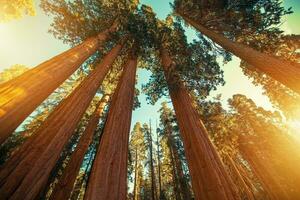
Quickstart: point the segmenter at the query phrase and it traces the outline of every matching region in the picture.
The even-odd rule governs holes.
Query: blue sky
[[[37,15],[34,17],[28,17],[3,24],[0,24],[0,71],[14,64],[22,64],[33,67],[50,58],[68,49],[69,46],[56,39],[50,34],[47,31],[52,20],[44,14],[40,9],[37,9]],[[211,97],[215,96],[220,93],[222,94],[222,104],[226,107],[227,103],[227,99],[238,93],[244,94],[251,98],[259,105],[267,109],[272,109],[271,105],[267,97],[263,96],[261,88],[253,86],[248,78],[244,76],[239,67],[239,60],[235,57],[233,61],[223,66],[224,74],[226,83],[225,86],[219,87],[218,90],[211,93]],[[164,100],[169,101],[169,99],[162,99],[154,106],[148,105],[145,99],[145,95],[141,94],[139,98],[141,102],[141,107],[133,112],[132,120],[132,124],[138,121],[143,122],[141,123],[148,122],[150,118],[154,124],[158,116],[157,112],[160,107],[160,103]],[[295,13],[285,18],[285,22],[281,27],[288,33],[300,34],[300,28],[299,24],[300,16],[300,0],[287,0],[284,2],[286,7],[293,6]],[[164,19],[171,11],[169,4],[170,0],[141,0],[140,2],[151,6],[159,18]],[[144,70],[139,70],[137,87],[140,88],[141,84],[146,83],[148,80],[149,73]],[[196,32],[192,28],[186,29],[186,34],[189,40],[190,41],[196,37]],[[36,7],[38,8],[38,1],[36,1]]]

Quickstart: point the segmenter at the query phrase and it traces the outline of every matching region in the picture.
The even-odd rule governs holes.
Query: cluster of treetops
[[[300,198],[300,162],[299,143],[287,123],[300,117],[300,61],[299,56],[300,40],[298,35],[285,35],[279,26],[284,16],[292,13],[291,8],[284,8],[280,0],[176,0],[172,3],[173,13],[164,20],[159,20],[149,5],[139,5],[138,0],[73,0],[41,0],[41,8],[54,19],[50,31],[57,38],[70,45],[71,49],[31,69],[21,65],[16,65],[2,72],[0,82],[0,162],[0,199],[135,199],[157,199],[258,200],[295,200]],[[278,111],[266,111],[244,95],[237,94],[227,101],[230,108],[222,108],[221,96],[208,100],[209,93],[225,83],[220,65],[229,62],[234,54],[241,59],[240,66],[253,83],[260,86]],[[174,109],[166,102],[161,104],[159,124],[154,129],[148,124],[136,123],[130,135],[131,111],[141,105],[137,98],[140,92],[135,86],[137,67],[149,70],[151,74],[149,82],[141,87],[150,104],[154,104],[162,97],[170,98]],[[198,32],[198,38],[188,43],[183,25],[194,27]],[[10,1],[6,1],[11,6],[0,6],[0,11],[10,8],[19,9]],[[0,14],[0,20],[7,20],[12,16]]]

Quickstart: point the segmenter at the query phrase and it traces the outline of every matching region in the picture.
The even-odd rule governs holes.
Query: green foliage
[[[173,5],[175,12],[188,14],[188,16],[209,28],[224,33],[227,37],[235,38],[244,35],[246,36],[254,34],[260,34],[266,31],[276,31],[279,29],[275,26],[280,24],[282,16],[292,13],[291,8],[286,9],[282,7],[282,1],[278,0],[260,0],[250,1],[252,0],[232,1],[216,0],[203,2],[192,0],[185,1],[181,0],[176,0]]]
[[[72,1],[60,0],[41,0],[41,6],[48,15],[53,15],[53,22],[51,26],[50,32],[54,34],[55,37],[65,42],[73,45],[81,42],[87,38],[91,37],[96,35],[102,31],[108,28],[112,25],[114,21],[121,22],[126,21],[128,13],[136,7],[138,2],[134,1],[119,1],[115,0],[109,1],[77,0]]]
[[[168,72],[173,74],[177,78],[175,83],[181,81],[192,91],[198,94],[200,99],[208,96],[210,91],[216,89],[217,85],[224,84],[223,76],[223,72],[220,68],[218,63],[216,60],[219,53],[214,52],[212,46],[203,37],[193,41],[192,43],[188,43],[183,28],[180,23],[173,23],[172,19],[170,16],[165,22],[157,21],[157,26],[158,28],[156,38],[157,48],[165,47],[168,50],[173,62],[172,71]],[[152,63],[148,68],[153,72],[148,83],[142,87],[144,92],[148,95],[148,100],[153,104],[161,97],[167,94],[168,90],[161,66],[159,64],[159,59],[151,55]]]
[[[190,181],[190,177],[184,150],[183,144],[181,138],[179,134],[179,130],[176,119],[174,111],[168,107],[167,103],[163,102],[159,111],[160,113],[160,121],[159,126],[157,130],[159,132],[160,138],[161,151],[159,152],[159,156],[162,158],[161,171],[163,179],[162,180],[162,188],[163,194],[160,195],[161,198],[172,199],[176,197],[181,198],[183,192],[187,192],[192,194],[192,190],[184,191],[183,186],[184,183],[189,189]],[[184,176],[180,176],[181,173]],[[178,156],[177,158],[176,153]],[[179,167],[180,165],[181,169]],[[178,189],[181,188],[181,190]]]

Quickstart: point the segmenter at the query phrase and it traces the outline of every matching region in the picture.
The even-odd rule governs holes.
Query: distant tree
[[[1,72],[0,73],[0,83],[3,83],[12,79],[24,73],[25,72],[30,68],[24,65],[16,64],[17,65],[13,65],[10,67],[5,69]]]
[[[253,101],[242,95],[235,95],[229,102],[237,113],[238,124],[243,124],[243,127],[239,126],[239,131],[244,134],[239,134],[239,149],[253,168],[253,169],[264,185],[269,194],[277,197],[277,198],[281,196],[287,199],[292,199],[299,196],[299,191],[294,187],[299,184],[299,171],[294,167],[300,163],[300,158],[298,153],[296,153],[298,144],[291,137],[288,133],[288,131],[279,114],[279,113],[267,111],[260,107],[257,107]],[[248,127],[248,131],[244,131],[242,130]],[[290,157],[285,155],[289,155],[291,154],[295,155]],[[279,188],[276,190],[273,188]]]
[[[156,179],[156,175],[154,159],[154,155],[153,140],[151,122],[150,120],[150,128],[147,123],[143,124],[143,130],[145,137],[147,147],[148,151],[148,159],[147,163],[149,167],[149,172],[151,183],[151,198],[152,200],[156,200],[157,198],[157,194]]]
[[[163,155],[170,158],[168,158],[170,162],[169,164],[171,169],[173,181],[173,187],[175,199],[183,200],[187,199],[192,199],[192,192],[191,192],[188,180],[190,179],[188,170],[184,171],[183,165],[186,165],[186,159],[184,153],[183,147],[181,144],[181,139],[178,133],[175,116],[174,112],[167,106],[166,102],[163,102],[160,111],[160,126],[159,131],[163,141],[165,141],[169,151],[163,152]]]
[[[130,154],[132,157],[132,161],[134,166],[131,173],[131,176],[133,176],[133,200],[141,199],[142,191],[142,182],[145,171],[144,166],[145,166],[146,154],[146,144],[145,137],[144,133],[142,129],[142,125],[138,122],[134,125],[131,135],[130,143],[129,144]]]
[[[33,0],[2,0],[0,6],[0,23],[10,21],[14,19],[18,19],[26,15],[34,16],[35,15],[34,2]]]

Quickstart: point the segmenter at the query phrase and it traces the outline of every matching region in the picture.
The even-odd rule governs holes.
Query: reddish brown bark
[[[87,108],[104,78],[113,62],[118,55],[122,48],[120,44],[115,47],[105,56],[100,64],[96,68],[75,90],[72,94],[59,105],[37,131],[32,141],[29,145],[24,147],[27,151],[22,160],[18,163],[16,168],[7,176],[6,181],[0,189],[0,195],[3,197],[11,196],[11,199],[33,199],[40,191],[46,183],[49,175],[56,162],[59,158],[61,152],[64,146],[68,141],[81,118]]]
[[[97,37],[90,38],[81,44],[49,60],[26,72],[20,76],[14,79],[0,85],[0,144],[4,142],[29,114],[33,112],[36,107],[44,100],[62,83],[89,57],[96,51],[103,42],[107,40],[111,32],[117,28],[115,23],[111,28],[101,33]]]
[[[127,171],[128,149],[128,143],[134,95],[135,79],[137,61],[137,57],[131,57],[127,63],[126,67],[123,72],[122,77],[117,87],[117,89],[112,99],[112,101],[103,133],[100,143],[93,165],[88,184],[87,190],[85,195],[85,199],[91,200],[126,199],[127,193]]]
[[[173,76],[172,71],[172,61],[168,53],[165,49],[161,49],[161,56],[162,64],[168,85],[171,98],[175,111],[180,130],[182,136],[183,142],[191,176],[192,184],[196,199],[214,200],[219,199],[225,200],[238,199],[234,184],[226,172],[222,162],[210,140],[207,132],[201,120],[199,115],[192,105],[192,100],[187,90],[182,83]]]
[[[51,200],[56,200],[69,199],[77,176],[79,172],[82,162],[91,142],[92,142],[93,136],[103,112],[103,111],[109,100],[109,95],[105,94],[102,98],[99,104],[96,108],[93,114],[89,120],[88,124],[77,146],[75,151],[72,153],[71,158],[66,167],[62,176],[56,186],[50,197]]]
[[[249,188],[249,187],[246,183],[244,179],[240,173],[238,167],[237,169],[236,164],[234,160],[228,155],[227,154],[226,159],[228,162],[228,166],[230,167],[231,171],[232,172],[234,177],[236,177],[236,182],[235,182],[237,186],[241,191],[242,194],[241,199],[247,198],[245,199],[249,200],[255,200],[255,195],[253,193],[252,188]]]
[[[281,60],[271,55],[266,54],[262,53],[242,44],[237,43],[232,41],[228,39],[222,35],[208,29],[195,21],[184,15],[179,12],[178,14],[182,16],[184,20],[205,35],[221,46],[226,50],[231,52],[254,67],[255,67],[260,71],[267,74],[271,77],[285,85],[296,92],[300,94],[300,64],[296,63],[286,62],[288,61]]]

